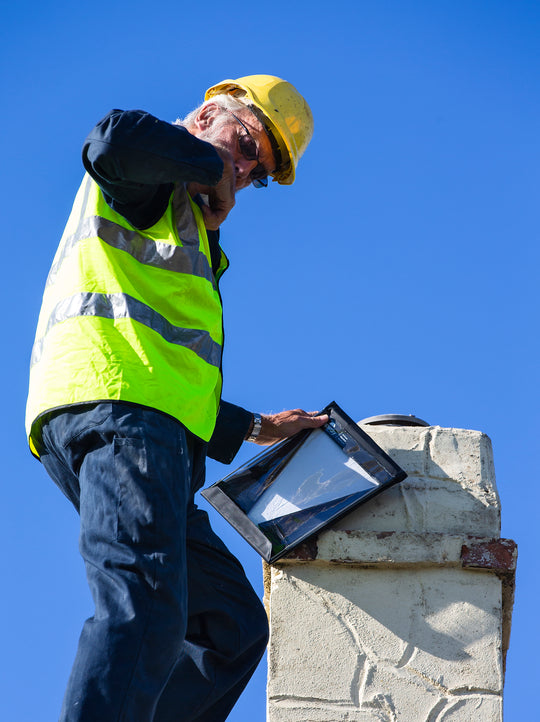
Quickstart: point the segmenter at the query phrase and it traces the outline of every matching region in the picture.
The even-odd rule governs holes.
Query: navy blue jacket
[[[93,129],[84,142],[82,156],[84,167],[100,187],[108,204],[138,229],[148,228],[158,221],[166,210],[174,184],[194,182],[206,185],[216,185],[222,175],[224,164],[212,145],[195,137],[184,128],[158,119],[148,113],[138,110],[130,111],[112,110]],[[230,463],[239,449],[252,421],[252,414],[241,407],[222,401],[213,436],[208,445],[208,455],[224,463]],[[208,231],[213,267],[215,271],[220,259],[219,231]]]

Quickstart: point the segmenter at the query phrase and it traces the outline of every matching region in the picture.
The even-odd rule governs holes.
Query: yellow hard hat
[[[268,75],[251,75],[232,80],[226,80],[206,90],[205,101],[218,94],[229,94],[239,98],[247,98],[247,103],[264,125],[272,144],[277,166],[272,178],[281,184],[290,184],[294,182],[297,164],[309,143],[313,133],[313,117],[307,102],[290,83],[277,77]]]

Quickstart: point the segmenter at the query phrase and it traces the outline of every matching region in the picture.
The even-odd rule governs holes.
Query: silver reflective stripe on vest
[[[52,312],[43,337],[34,344],[31,361],[31,366],[40,361],[48,332],[57,324],[63,321],[83,316],[95,316],[110,319],[130,318],[146,326],[156,332],[167,342],[188,348],[209,364],[219,368],[221,360],[221,346],[213,340],[208,332],[203,330],[182,328],[174,325],[150,307],[129,295],[120,293],[108,294],[90,293],[84,292],[65,299],[58,303]]]
[[[199,248],[199,231],[188,193],[184,184],[176,184],[172,200],[172,205],[178,237],[182,240],[183,245],[193,245]]]
[[[131,231],[111,221],[98,216],[92,216],[81,220],[75,232],[65,240],[61,253],[51,268],[47,281],[47,286],[53,283],[60,267],[67,256],[71,253],[78,242],[90,238],[97,237],[109,246],[127,253],[141,263],[147,265],[174,272],[194,275],[205,279],[215,286],[214,275],[204,253],[191,246],[176,246],[162,242],[154,241],[135,231]]]

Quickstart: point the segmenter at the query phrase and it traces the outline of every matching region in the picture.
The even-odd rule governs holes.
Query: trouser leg
[[[63,722],[151,722],[159,696],[178,657],[187,628],[187,571],[185,546],[187,510],[192,495],[190,466],[184,430],[181,425],[154,412],[124,405],[111,404],[109,415],[104,414],[103,405],[91,414],[60,415],[51,420],[44,432],[46,451],[43,456],[44,464],[75,504],[78,494],[81,520],[80,545],[95,606],[94,616],[85,622],[60,717]]]
[[[268,633],[267,617],[262,605],[246,577],[241,565],[212,530],[205,512],[190,504],[187,525],[187,555],[189,596],[187,633],[181,654],[158,704],[154,722],[219,722],[225,720],[257,666],[266,648]],[[197,474],[203,473],[204,468],[198,467]],[[191,684],[184,684],[187,678]]]

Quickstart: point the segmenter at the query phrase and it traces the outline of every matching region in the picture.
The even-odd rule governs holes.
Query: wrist
[[[260,434],[262,423],[262,416],[258,413],[254,413],[252,423],[249,431],[247,437],[246,435],[246,440],[251,442],[256,441]]]

